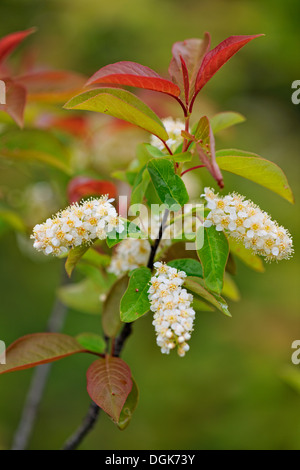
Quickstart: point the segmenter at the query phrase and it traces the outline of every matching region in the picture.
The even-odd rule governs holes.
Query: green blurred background
[[[156,344],[150,317],[142,318],[136,325],[122,356],[129,363],[140,390],[140,401],[130,426],[121,433],[106,416],[102,415],[95,429],[82,444],[81,449],[300,449],[300,367],[291,363],[291,343],[300,337],[299,302],[299,219],[298,215],[299,187],[299,127],[300,107],[291,103],[291,83],[300,78],[299,56],[300,44],[299,18],[300,3],[295,0],[227,0],[116,0],[112,2],[89,0],[0,0],[1,36],[17,30],[37,26],[39,31],[26,42],[35,46],[38,63],[69,69],[89,75],[108,63],[120,60],[134,60],[165,74],[170,60],[172,42],[191,37],[202,37],[204,30],[211,33],[213,47],[228,36],[236,34],[267,34],[248,45],[219,72],[205,88],[197,103],[199,113],[235,110],[247,116],[246,122],[220,135],[216,148],[232,147],[252,151],[279,164],[285,172],[294,191],[296,202],[294,206],[272,193],[241,178],[225,175],[226,190],[234,189],[252,199],[290,231],[294,238],[296,254],[292,260],[267,265],[265,274],[255,273],[239,263],[236,280],[242,295],[242,301],[229,304],[233,316],[230,320],[215,312],[198,315],[190,344],[192,349],[183,360],[174,355],[162,356]],[[9,344],[19,336],[44,330],[53,304],[61,272],[60,261],[37,262],[25,255],[15,234],[9,232],[2,235],[0,246],[1,301],[0,306],[0,338]],[[93,358],[75,356],[54,364],[30,445],[31,449],[58,449],[81,421],[90,403],[85,387],[85,371]],[[31,370],[0,376],[0,448],[9,448],[21,411],[32,374]],[[99,331],[99,318],[73,311],[67,317],[64,332],[74,334],[84,331]],[[11,169],[11,180],[4,183],[17,188],[19,173],[15,180]]]

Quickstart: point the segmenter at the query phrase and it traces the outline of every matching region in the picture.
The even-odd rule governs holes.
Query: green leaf
[[[164,159],[152,159],[148,164],[148,168],[152,182],[159,198],[162,203],[170,207],[173,205],[178,204],[182,206],[188,202],[189,198],[186,188],[181,178],[175,174],[173,164],[171,161]]]
[[[117,425],[120,430],[124,430],[129,424],[132,418],[134,412],[137,406],[139,398],[139,391],[136,383],[134,379],[131,376],[132,383],[132,387],[131,392],[130,392],[122,409]]]
[[[170,266],[175,268],[180,271],[184,271],[187,275],[188,276],[192,276],[203,277],[203,272],[202,267],[200,262],[194,259],[184,258],[186,259],[176,259],[168,262],[167,264]]]
[[[214,311],[214,308],[205,302],[204,302],[200,300],[194,296],[192,305],[193,309],[197,312],[208,311]]]
[[[188,152],[175,153],[172,155],[170,155],[170,158],[176,162],[187,162],[191,161],[193,156],[191,152],[187,151]]]
[[[91,247],[83,254],[80,261],[83,263],[86,263],[92,266],[99,267],[97,268],[109,266],[110,262],[110,258],[108,255],[100,253],[95,249]]]
[[[122,324],[120,317],[120,303],[123,296],[128,286],[128,276],[126,275],[115,281],[107,295],[106,299],[103,304],[102,323],[103,330],[107,336],[111,338],[116,336]]]
[[[225,300],[220,296],[214,293],[209,292],[204,286],[204,283],[202,279],[198,277],[187,277],[185,280],[184,285],[187,289],[203,298],[218,309],[220,311],[226,315],[232,317],[228,309],[228,306]]]
[[[92,333],[84,333],[77,335],[76,338],[75,338],[83,348],[91,352],[97,353],[100,354],[105,352],[106,346],[105,340],[100,336],[96,334]]]
[[[126,121],[136,125],[148,131],[166,142],[168,135],[162,123],[156,114],[143,102],[133,94],[125,90],[114,88],[99,88],[85,92],[74,97],[64,106],[67,109],[77,109],[100,112]]]
[[[222,294],[223,295],[231,300],[235,301],[239,301],[240,299],[240,293],[238,288],[236,284],[230,275],[226,272],[225,271],[224,283],[223,287]]]
[[[99,359],[91,364],[87,372],[87,390],[92,400],[117,423],[128,396],[132,388],[131,372],[129,366],[121,359],[117,357],[106,356],[104,359]]]
[[[234,149],[227,149],[216,152],[216,160],[220,168],[221,169],[243,177],[263,186],[281,196],[293,204],[294,200],[293,194],[286,177],[283,171],[276,164],[261,157],[255,154]]]
[[[214,134],[220,131],[221,130],[225,129],[234,125],[245,121],[247,119],[241,114],[236,112],[232,112],[230,111],[228,112],[222,112],[215,115],[210,121],[212,129]]]
[[[150,310],[150,303],[148,298],[148,294],[149,284],[151,277],[151,272],[149,268],[145,267],[141,267],[132,271],[130,276],[129,283],[128,287],[124,295],[121,300],[120,306],[121,320],[124,322],[131,322],[136,320],[146,313]]]
[[[245,264],[252,269],[258,272],[264,272],[265,270],[262,259],[244,246],[241,242],[239,242],[232,238],[229,238],[228,241],[229,241],[230,251],[240,259]]]
[[[130,205],[132,205],[142,203],[149,183],[150,181],[150,176],[146,166],[144,166],[137,175],[134,182],[133,189],[132,187],[131,201]]]
[[[42,364],[52,362],[77,353],[84,352],[84,348],[79,343],[76,339],[70,336],[58,333],[38,333],[34,334],[30,334],[18,339],[7,348],[6,355],[6,365],[0,365],[0,374],[8,372],[30,368]]]
[[[148,143],[142,143],[137,146],[137,148],[136,152],[137,158],[140,163],[140,164],[145,165],[150,159],[155,158],[162,158],[166,156],[161,150],[154,146]]]
[[[130,221],[126,220],[124,224],[124,228],[122,232],[118,232],[114,230],[108,233],[107,235],[106,242],[109,248],[111,248],[117,244],[121,241],[127,238],[144,238],[144,234],[143,233],[137,225]]]
[[[69,251],[67,259],[65,265],[65,269],[69,277],[71,277],[71,275],[76,265],[89,248],[89,245],[82,245],[73,248]]]
[[[203,246],[200,248],[197,247],[197,253],[202,265],[204,281],[208,289],[219,294],[221,293],[223,286],[224,274],[229,252],[229,248],[227,239],[223,232],[216,231],[215,227],[205,228],[207,227],[200,227],[199,230],[204,230],[204,235]]]
[[[25,129],[21,131],[10,131],[0,136],[0,156],[11,159],[14,159],[24,161],[30,160],[48,164],[59,169],[68,174],[72,174],[69,163],[69,157],[59,140],[47,131],[38,130]]]
[[[58,289],[57,294],[59,298],[65,305],[78,311],[87,313],[92,314],[101,314],[102,309],[102,305],[99,299],[100,295],[104,293],[105,286],[98,285],[90,279],[85,279],[79,282],[61,287]]]

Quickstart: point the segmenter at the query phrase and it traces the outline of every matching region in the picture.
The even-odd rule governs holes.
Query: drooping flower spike
[[[153,323],[157,336],[157,345],[161,348],[161,352],[165,354],[169,354],[171,350],[177,348],[178,355],[183,357],[189,349],[187,342],[190,338],[193,327],[195,312],[191,306],[194,297],[185,290],[182,286],[186,275],[185,271],[180,271],[161,262],[157,262],[153,265],[156,269],[156,273],[151,279],[150,287],[148,291],[148,297],[151,303],[151,309],[154,313],[154,318]]]
[[[247,249],[251,249],[254,253],[265,257],[266,261],[289,259],[293,253],[293,244],[292,239],[288,231],[270,218],[270,216],[251,201],[245,199],[245,197],[235,193],[220,197],[216,194],[213,189],[205,188],[203,196],[207,202],[207,208],[211,209],[204,223],[205,227],[215,226],[217,231],[223,231],[229,236],[241,241]]]
[[[31,237],[34,241],[33,247],[39,251],[43,251],[47,255],[51,254],[58,256],[67,252],[71,248],[85,244],[89,244],[97,238],[102,240],[106,238],[108,234],[114,230],[118,232],[122,232],[124,228],[124,223],[119,217],[116,210],[112,204],[113,200],[105,196],[98,199],[90,199],[85,201],[80,204],[76,203],[59,212],[51,218],[47,219],[45,223],[36,225],[33,230]]]

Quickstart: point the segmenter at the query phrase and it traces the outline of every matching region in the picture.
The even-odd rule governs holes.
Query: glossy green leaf
[[[174,154],[170,156],[175,162],[187,162],[191,161],[193,156],[191,152],[187,151],[187,152],[174,153]]]
[[[81,346],[88,351],[100,354],[105,352],[106,346],[105,340],[100,336],[96,334],[92,333],[84,333],[77,335],[76,338],[75,338]]]
[[[69,156],[59,141],[59,140],[48,132],[41,130],[25,129],[21,131],[10,131],[0,136],[0,156],[11,159],[14,159],[22,161],[36,161],[50,165],[59,169],[70,175],[71,171],[69,164]]]
[[[171,161],[164,159],[152,159],[148,164],[148,169],[153,185],[161,202],[169,207],[176,204],[182,206],[188,202],[189,198],[186,188],[181,178],[175,174],[173,164]]]
[[[221,169],[243,177],[263,186],[281,196],[293,204],[294,200],[293,194],[283,170],[274,163],[249,152],[233,149],[216,151],[216,160],[220,168]]]
[[[110,263],[110,257],[107,255],[99,252],[95,249],[91,247],[82,255],[81,259],[81,263],[86,263],[92,266],[99,267],[105,267],[109,265]]]
[[[150,310],[150,303],[148,297],[149,284],[151,277],[151,272],[149,268],[145,267],[141,267],[132,271],[130,276],[129,283],[128,287],[124,295],[121,300],[120,306],[121,320],[124,322],[131,322],[136,320],[146,313]]]
[[[124,120],[140,127],[146,130],[160,138],[164,141],[168,139],[168,135],[162,123],[156,114],[143,102],[133,94],[125,90],[114,88],[100,88],[88,91],[74,97],[64,106],[67,109],[77,109],[100,112]]]
[[[120,329],[122,323],[120,319],[120,303],[123,296],[128,286],[128,276],[126,275],[119,279],[113,284],[108,293],[103,305],[102,320],[102,324],[103,330],[108,337],[115,337]]]
[[[215,115],[210,121],[213,132],[215,134],[220,131],[227,128],[237,124],[243,122],[247,119],[241,114],[236,112],[232,112],[230,111],[228,112],[222,112]]]
[[[120,417],[121,412],[126,402],[128,396],[132,388],[131,372],[129,366],[121,359],[117,357],[107,356],[92,363],[87,372],[87,390],[92,400],[106,413],[116,422],[118,422]]]
[[[111,248],[117,244],[121,241],[127,238],[143,238],[144,236],[143,232],[140,229],[137,225],[130,221],[126,220],[124,224],[124,229],[120,232],[118,232],[114,230],[108,233],[107,235],[106,242],[109,248]]]
[[[7,348],[6,355],[6,364],[0,366],[0,374],[8,372],[30,368],[42,364],[52,362],[77,353],[84,352],[84,349],[75,338],[64,334],[56,333],[38,333],[34,334],[30,334],[18,339]]]
[[[264,272],[265,270],[263,262],[261,258],[250,250],[246,248],[245,247],[241,242],[239,242],[232,238],[229,238],[228,241],[229,241],[230,251],[240,259],[245,264],[252,269],[258,272]]]
[[[137,406],[139,398],[139,391],[136,383],[134,379],[131,376],[132,383],[132,387],[131,392],[130,392],[122,409],[117,425],[120,430],[124,430],[129,424],[132,418],[134,412]]]
[[[220,311],[226,315],[232,317],[228,309],[228,306],[225,300],[220,296],[218,294],[209,292],[204,286],[204,282],[201,278],[192,276],[186,278],[184,283],[184,287],[185,287],[193,293],[195,293],[214,306]]]
[[[203,268],[203,276],[208,289],[219,294],[221,293],[223,286],[224,274],[229,252],[229,248],[227,239],[223,232],[216,231],[215,227],[200,227],[201,230],[204,230],[204,235],[203,246],[199,248],[197,246],[197,253]]]
[[[150,181],[150,175],[145,165],[136,176],[132,190],[131,199],[131,203],[130,205],[138,204],[142,203],[149,183]]]
[[[170,266],[175,268],[180,271],[184,271],[187,275],[188,276],[192,276],[203,277],[203,270],[201,265],[202,264],[198,261],[194,259],[185,258],[183,259],[176,259],[168,262],[167,264]]]
[[[214,308],[210,305],[207,303],[200,300],[194,296],[193,300],[192,307],[196,312],[207,312],[214,311]]]
[[[69,252],[65,265],[65,269],[69,277],[71,277],[71,275],[76,265],[87,251],[90,247],[87,245],[83,245],[72,248]]]
[[[236,284],[230,275],[226,272],[225,272],[223,289],[222,290],[222,295],[234,301],[239,301],[240,299],[240,293],[238,288]]]

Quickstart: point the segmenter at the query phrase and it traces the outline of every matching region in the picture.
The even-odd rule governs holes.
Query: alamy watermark
[[[4,342],[5,341],[0,340],[0,366],[2,363],[2,365],[6,364],[6,346]]]
[[[293,81],[291,88],[297,90],[293,92],[291,98],[293,104],[298,105],[300,102],[300,80],[297,80]]]
[[[0,105],[5,105],[6,103],[6,85],[4,81],[2,80],[0,80]]]
[[[291,357],[292,363],[295,365],[299,365],[300,363],[300,340],[294,340],[291,346],[292,349],[295,349]]]

